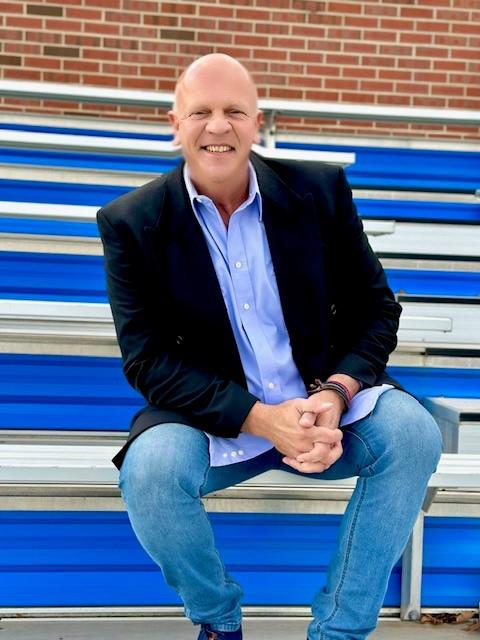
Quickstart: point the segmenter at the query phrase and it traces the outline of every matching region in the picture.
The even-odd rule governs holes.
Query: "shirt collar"
[[[262,221],[262,202],[256,173],[250,160],[248,164],[249,176],[249,190],[247,199],[238,207],[237,211],[242,210],[251,205],[256,200],[257,204],[259,221]],[[196,189],[191,180],[188,166],[185,162],[183,169],[183,176],[185,184],[192,208],[196,211],[196,204],[203,202],[207,202],[211,203],[212,201],[209,197],[199,194]]]

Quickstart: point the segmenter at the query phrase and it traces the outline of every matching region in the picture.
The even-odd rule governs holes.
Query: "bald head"
[[[197,59],[186,68],[177,81],[175,89],[175,99],[173,110],[178,113],[182,108],[185,94],[199,83],[204,83],[211,86],[213,91],[213,84],[222,81],[222,78],[234,78],[239,83],[246,99],[252,106],[253,111],[257,111],[257,104],[258,98],[256,86],[248,70],[236,59],[228,55],[220,53],[212,53]]]

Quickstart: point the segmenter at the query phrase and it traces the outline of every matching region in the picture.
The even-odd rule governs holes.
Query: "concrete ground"
[[[0,640],[196,640],[199,630],[186,620],[180,619],[133,619],[61,620],[14,620],[5,618],[0,620]],[[394,621],[380,621],[378,629],[369,637],[373,640],[472,640],[480,637],[480,633],[465,634],[465,625],[422,625],[412,622]],[[305,640],[308,619],[251,619],[245,618],[243,626],[244,630],[244,640]]]

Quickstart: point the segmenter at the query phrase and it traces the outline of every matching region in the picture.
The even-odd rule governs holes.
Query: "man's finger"
[[[313,427],[315,424],[317,418],[317,414],[313,412],[305,411],[307,412],[303,412],[299,420],[299,425],[303,427]]]
[[[298,399],[298,408],[301,413],[308,412],[312,412],[318,414],[324,413],[330,410],[333,406],[333,402],[326,402],[317,397],[312,396],[306,399]]]
[[[282,459],[284,463],[302,473],[321,473],[326,470],[329,466],[320,462],[312,463],[299,463],[294,459],[286,457]]]
[[[312,431],[313,438],[315,442],[320,442],[326,444],[333,444],[337,443],[341,441],[343,437],[343,433],[340,429],[328,427],[320,426],[318,427],[314,427],[314,431]]]

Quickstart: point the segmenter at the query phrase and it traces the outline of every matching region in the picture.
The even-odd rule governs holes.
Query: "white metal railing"
[[[328,102],[270,99],[259,100],[259,107],[264,112],[266,121],[265,133],[267,147],[274,146],[275,118],[277,114],[295,117],[323,118],[386,121],[395,122],[427,123],[480,126],[480,110],[415,107],[404,107]],[[144,107],[171,108],[173,101],[173,92],[163,92],[117,89],[70,84],[34,82],[10,80],[0,80],[0,96],[33,99],[51,99],[63,101],[85,102],[121,105],[136,105]]]

